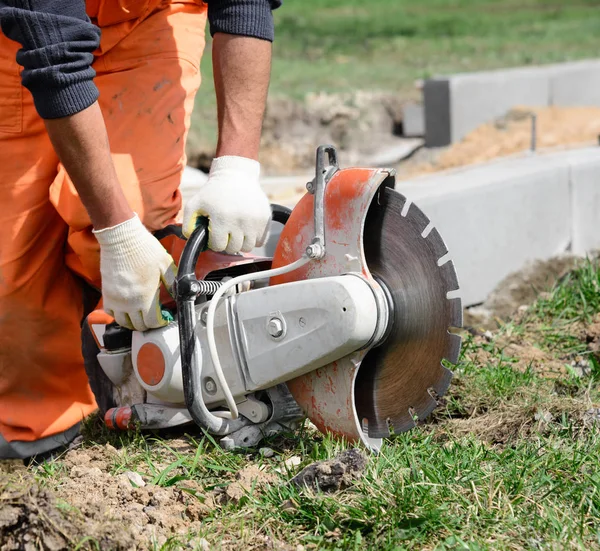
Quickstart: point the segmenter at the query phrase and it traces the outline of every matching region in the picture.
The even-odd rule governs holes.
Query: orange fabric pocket
[[[20,72],[21,68],[16,61],[16,54],[21,46],[0,33],[0,99],[0,132],[11,133],[21,133],[23,128],[23,88],[21,82]]]

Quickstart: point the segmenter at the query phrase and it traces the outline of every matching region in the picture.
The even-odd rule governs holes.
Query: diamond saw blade
[[[404,196],[392,189],[383,188],[373,202],[367,216],[364,232],[364,248],[367,265],[375,279],[381,283],[392,305],[387,336],[382,344],[370,350],[361,364],[355,386],[355,400],[358,417],[370,437],[384,437],[411,429],[417,421],[426,418],[437,405],[437,398],[445,394],[453,373],[442,365],[442,359],[457,362],[461,341],[460,337],[449,332],[449,328],[462,326],[461,298],[448,298],[448,292],[459,289],[453,262],[443,258],[448,251],[442,238],[425,214],[412,202],[406,209],[407,202]]]

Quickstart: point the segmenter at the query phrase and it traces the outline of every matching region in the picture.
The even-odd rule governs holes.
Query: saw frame
[[[386,436],[408,429],[429,414],[449,384],[451,372],[441,365],[442,360],[456,361],[461,339],[447,330],[460,324],[460,299],[447,295],[459,285],[444,242],[423,213],[394,190],[395,172],[385,168],[339,168],[335,148],[323,145],[317,149],[315,178],[307,184],[307,193],[292,210],[272,205],[273,220],[284,225],[272,259],[249,255],[226,255],[208,251],[208,220],[203,219],[184,245],[176,238],[180,253],[175,302],[168,306],[174,318],[167,326],[139,333],[120,327],[100,309],[90,314],[83,332],[86,367],[96,397],[112,387],[115,400],[106,400],[105,422],[110,428],[164,428],[194,422],[229,448],[254,446],[264,437],[295,426],[304,414],[321,430],[377,450]]]

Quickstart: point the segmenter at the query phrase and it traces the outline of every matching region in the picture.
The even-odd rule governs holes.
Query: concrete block
[[[424,94],[426,129],[426,144],[430,147],[442,146],[459,141],[472,130],[481,125],[503,115],[516,105],[537,106],[549,105],[550,92],[549,69],[541,67],[532,67],[454,75],[426,81],[424,87]]]
[[[423,99],[425,110],[425,128],[426,146],[431,147],[444,146],[458,141],[475,128],[503,115],[512,108],[518,106],[600,106],[600,60],[593,59],[567,63],[441,76],[425,81],[423,88]]]
[[[421,137],[425,135],[425,112],[423,104],[412,103],[403,105],[402,110],[402,121],[403,137]]]
[[[455,172],[447,175],[435,175],[408,182],[398,182],[397,189],[420,207],[435,225],[446,242],[456,267],[465,306],[481,303],[505,276],[522,268],[528,260],[548,258],[567,250],[571,239],[569,204],[569,166],[565,157],[555,159],[546,156],[512,160]]]
[[[548,105],[550,94],[549,80],[546,69],[538,67],[529,68],[495,71],[473,75],[465,75],[452,81],[451,86],[451,142],[457,142],[477,127],[498,117],[505,115],[509,110],[518,105],[533,106],[541,106]]]
[[[572,195],[571,200],[572,222],[572,253],[583,255],[591,251],[600,249],[600,149],[596,152],[595,159],[579,159],[575,157],[570,159],[570,176]]]
[[[450,86],[450,78],[439,78],[426,80],[423,87],[423,100],[425,112],[425,138],[427,147],[438,147],[445,146],[451,143],[452,139],[451,128],[451,109]]]
[[[554,65],[550,79],[550,104],[560,106],[600,106],[600,60],[587,60],[578,62]]]

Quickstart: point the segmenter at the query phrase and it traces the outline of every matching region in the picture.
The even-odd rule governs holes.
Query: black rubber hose
[[[280,223],[284,225],[286,224],[291,214],[292,210],[287,207],[275,204],[271,204],[272,214],[272,220],[276,222]]]

